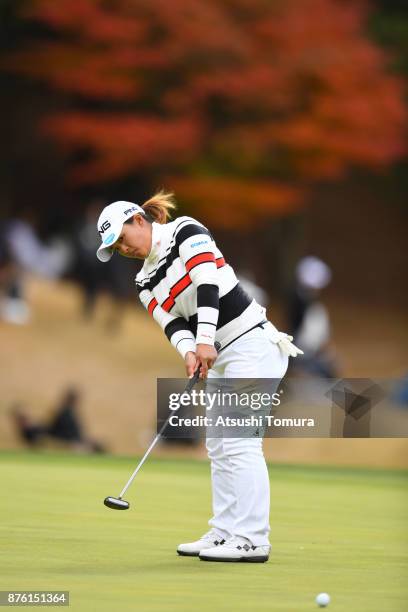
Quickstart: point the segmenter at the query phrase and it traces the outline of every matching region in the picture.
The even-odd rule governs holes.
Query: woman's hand
[[[217,357],[217,352],[213,345],[202,344],[198,344],[196,348],[196,353],[188,352],[185,357],[186,369],[187,375],[190,379],[199,366],[200,368],[200,379],[207,379],[208,371],[213,365]]]
[[[192,378],[196,369],[196,365],[197,361],[195,353],[190,351],[186,353],[185,358],[186,371],[188,378]]]

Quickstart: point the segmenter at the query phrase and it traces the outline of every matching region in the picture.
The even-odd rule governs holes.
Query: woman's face
[[[152,241],[152,225],[140,215],[133,215],[133,223],[127,223],[123,224],[121,233],[117,241],[112,246],[112,250],[117,252],[123,256],[130,258],[145,259],[150,253]]]

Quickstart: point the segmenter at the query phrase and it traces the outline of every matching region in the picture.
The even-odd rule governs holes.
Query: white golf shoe
[[[198,540],[194,542],[180,544],[177,549],[177,553],[182,556],[198,556],[201,550],[205,548],[212,548],[220,547],[225,543],[225,539],[220,536],[215,529],[211,529]]]
[[[199,554],[199,558],[204,561],[225,562],[245,562],[262,563],[268,561],[271,545],[253,546],[250,541],[245,538],[238,536],[234,536],[225,542],[222,546],[202,549]]]

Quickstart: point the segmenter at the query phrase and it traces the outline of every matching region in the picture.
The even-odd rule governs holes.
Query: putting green
[[[314,600],[317,593],[326,591],[333,597],[329,609],[335,611],[400,612],[408,608],[407,565],[407,472],[271,465],[270,470],[272,497],[271,522],[272,555],[268,564],[214,564],[175,555],[177,543],[194,539],[206,530],[210,511],[209,465],[205,462],[149,459],[128,494],[131,510],[124,512],[111,511],[101,504],[105,495],[117,495],[136,464],[135,459],[57,454],[1,453],[0,461],[2,495],[0,509],[0,590],[70,590],[71,610],[97,611],[118,610],[150,612],[271,610],[300,612],[317,609]]]

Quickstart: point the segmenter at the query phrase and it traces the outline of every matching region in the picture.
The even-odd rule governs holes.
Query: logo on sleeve
[[[201,241],[194,243],[191,244],[191,248],[193,248],[206,244],[208,244],[208,240],[204,240],[202,241]]]

